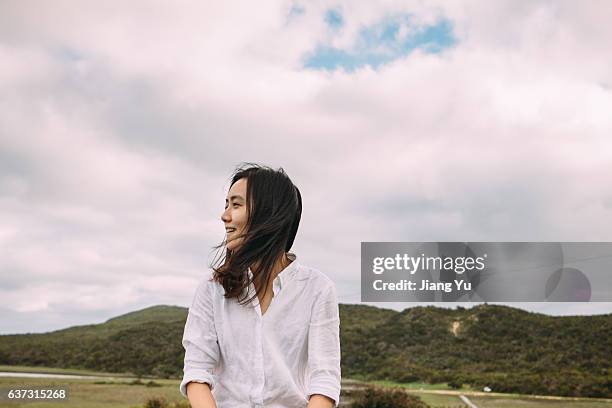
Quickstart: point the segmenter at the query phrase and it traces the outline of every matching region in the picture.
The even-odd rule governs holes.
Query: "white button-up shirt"
[[[310,396],[314,394],[322,394],[334,400],[337,406],[339,401],[341,376],[340,363],[339,314],[334,283],[320,271],[299,264],[294,254],[289,254],[293,262],[278,274],[273,283],[273,299],[263,316],[257,296],[249,303],[240,306],[236,298],[226,299],[224,289],[219,283],[210,281],[213,272],[209,270],[197,289],[187,317],[182,343],[185,349],[184,376],[180,386],[181,393],[186,396],[186,386],[191,381],[209,384],[218,407],[223,408],[261,407],[278,408],[306,407]],[[249,288],[249,297],[256,292],[252,283]]]

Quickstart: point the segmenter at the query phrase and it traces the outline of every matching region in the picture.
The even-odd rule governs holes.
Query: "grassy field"
[[[436,394],[424,393],[416,391],[410,391],[410,393],[419,397],[426,403],[433,408],[469,408],[463,402],[457,395],[452,395]]]
[[[38,367],[18,366],[0,365],[0,372],[18,372],[39,373],[56,374],[79,375],[84,375],[110,377],[132,377],[134,376],[129,374],[123,373],[104,373],[95,371],[80,369],[70,369],[56,368]]]
[[[431,384],[419,382],[409,383],[398,383],[390,381],[372,381],[371,384],[373,384],[385,387],[399,387],[406,388],[409,390],[454,390],[445,383],[435,384]],[[463,390],[467,390],[471,391],[472,389],[464,386]]]
[[[154,380],[160,387],[148,387],[144,385],[130,385],[128,379],[117,381],[104,381],[67,379],[33,379],[9,378],[1,377],[0,382],[0,388],[5,389],[12,386],[19,387],[27,386],[34,387],[52,387],[68,386],[69,396],[68,401],[56,402],[0,402],[0,407],[52,408],[54,406],[81,408],[119,408],[142,407],[148,398],[154,396],[163,396],[170,402],[184,399],[178,390],[179,380]]]
[[[107,377],[103,379],[47,379],[0,377],[0,388],[4,390],[10,387],[51,387],[68,386],[70,400],[61,403],[45,402],[0,402],[0,407],[15,408],[21,407],[32,408],[74,407],[83,408],[142,408],[147,399],[153,397],[163,397],[169,402],[186,401],[178,391],[180,380],[155,379],[154,383],[158,385],[153,387],[142,384],[130,384],[137,379],[121,374],[104,373],[82,370],[35,368],[30,367],[0,366],[0,371],[88,375]],[[450,389],[446,384],[428,384],[420,383],[402,384],[382,381],[374,383],[379,386],[400,386],[406,388],[407,392],[418,396],[433,408],[462,408],[467,406],[458,398],[461,394],[465,395],[480,408],[550,408],[563,407],[586,408],[612,408],[612,400],[577,398],[538,397],[503,394],[486,394],[473,390],[463,389],[459,391]],[[351,386],[359,383],[348,380],[342,386]],[[150,379],[143,379],[144,384]]]
[[[523,396],[511,397],[469,397],[471,402],[475,404],[480,408],[512,408],[516,407],[527,408],[544,408],[561,407],[584,408],[608,408],[612,407],[612,401],[580,399],[573,400],[569,399],[549,399],[531,398]]]
[[[415,383],[402,384],[389,381],[376,381],[372,384],[387,387],[397,387],[406,388],[409,393],[419,396],[425,402],[434,408],[467,407],[458,396],[463,395],[467,396],[469,400],[480,408],[508,408],[512,407],[523,408],[544,408],[563,407],[586,408],[612,408],[612,400],[591,398],[571,398],[540,396],[536,397],[516,394],[484,393],[478,390],[465,386],[460,390],[453,389],[446,384],[437,384]]]

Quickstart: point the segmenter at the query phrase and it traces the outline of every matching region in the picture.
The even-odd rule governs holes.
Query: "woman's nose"
[[[229,206],[228,209],[225,209],[221,216],[221,220],[224,222],[228,222],[232,220],[231,219],[229,215]]]

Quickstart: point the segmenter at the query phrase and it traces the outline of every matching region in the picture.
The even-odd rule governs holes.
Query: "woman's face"
[[[242,178],[233,184],[228,192],[225,202],[225,209],[221,217],[226,229],[226,247],[230,250],[236,250],[242,244],[243,238],[238,238],[245,230],[248,220],[246,199],[247,183],[247,178]]]

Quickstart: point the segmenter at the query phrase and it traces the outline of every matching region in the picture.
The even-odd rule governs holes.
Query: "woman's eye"
[[[236,203],[234,204],[233,205],[234,208],[237,208],[241,205]]]

